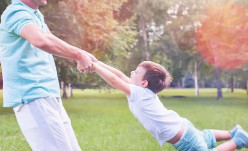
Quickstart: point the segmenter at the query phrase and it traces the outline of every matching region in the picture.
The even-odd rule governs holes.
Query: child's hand
[[[98,62],[93,62],[90,68],[84,69],[79,65],[77,67],[78,70],[82,73],[86,74],[95,72],[96,67],[98,64]]]
[[[86,74],[94,72],[95,69],[93,68],[95,68],[93,63],[95,62],[92,62],[90,66],[86,68],[84,68],[79,64],[77,64],[77,68],[80,73]]]
[[[96,66],[99,64],[97,62],[93,62],[92,65],[92,67],[90,71],[88,72],[92,73],[95,72],[96,68]]]
[[[95,56],[89,53],[88,55],[91,59],[93,62],[98,62],[98,61],[95,57]]]

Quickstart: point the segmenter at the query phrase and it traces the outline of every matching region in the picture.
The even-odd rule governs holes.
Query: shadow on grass
[[[0,115],[14,114],[14,113],[12,108],[6,108],[0,107]]]

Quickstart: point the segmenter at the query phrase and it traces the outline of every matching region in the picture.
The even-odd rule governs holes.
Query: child
[[[201,131],[195,128],[193,124],[186,119],[181,117],[174,111],[166,109],[158,98],[157,93],[170,86],[172,79],[170,75],[165,68],[158,64],[150,61],[144,61],[138,65],[135,71],[132,71],[130,79],[120,71],[101,62],[93,63],[94,71],[112,86],[124,92],[127,97],[130,110],[133,114],[144,127],[147,130],[156,138],[161,146],[166,142],[171,143],[178,151],[207,151],[216,146],[216,141],[229,140],[213,149],[213,150],[224,151],[229,151],[246,147],[248,147],[248,134],[238,125],[229,131],[217,130],[205,130]]]

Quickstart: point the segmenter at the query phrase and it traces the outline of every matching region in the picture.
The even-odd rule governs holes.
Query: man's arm
[[[128,83],[121,79],[116,75],[110,71],[103,67],[97,63],[93,63],[94,69],[95,72],[103,79],[109,84],[113,87],[122,91],[128,95],[130,95],[130,87]]]
[[[131,83],[131,79],[128,77],[123,73],[119,70],[112,67],[102,62],[98,61],[97,63],[111,72],[117,76],[124,81],[128,83]]]
[[[85,51],[82,50],[76,47],[72,46],[50,33],[47,33],[42,30],[34,24],[27,24],[21,31],[21,36],[27,40],[33,45],[38,48],[54,55],[75,60],[76,60],[78,64],[87,70],[88,69],[92,67],[92,61],[96,61],[94,60],[94,56]]]

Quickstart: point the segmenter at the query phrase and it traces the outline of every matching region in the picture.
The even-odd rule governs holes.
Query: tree
[[[45,7],[41,9],[46,19],[48,25],[52,33],[69,43],[73,45],[91,52],[99,56],[111,49],[111,45],[118,44],[117,48],[128,49],[129,41],[133,41],[132,36],[128,36],[128,34],[134,34],[129,30],[129,26],[124,23],[120,25],[114,17],[113,12],[118,10],[122,4],[123,0],[104,1],[70,0],[53,0]],[[91,76],[83,76],[78,73],[75,67],[75,65],[72,61],[59,58],[55,59],[58,72],[59,80],[63,82],[65,86],[66,85],[71,85],[78,83],[82,81],[90,80]],[[123,34],[119,34],[126,31],[125,38],[123,38]],[[66,96],[64,88],[62,96]]]
[[[138,41],[135,46],[133,51],[131,52],[131,56],[130,61],[135,65],[144,60],[152,60],[156,62],[162,62],[159,60],[163,60],[162,64],[169,67],[171,72],[174,77],[174,84],[176,83],[181,84],[181,79],[184,73],[187,68],[185,61],[188,61],[190,57],[186,52],[192,50],[194,46],[194,43],[192,43],[194,36],[194,27],[191,27],[194,23],[193,19],[187,16],[189,12],[196,12],[197,7],[192,8],[192,10],[188,10],[186,9],[191,8],[193,1],[189,4],[179,1],[181,2],[170,0],[172,1],[164,1],[160,0],[152,1],[145,1],[137,0],[128,3],[128,8],[134,8],[132,13],[137,16],[136,25],[137,23],[137,30],[139,34],[137,37]],[[187,46],[186,47],[186,42],[190,42]],[[189,41],[186,39],[190,39]],[[166,60],[162,58],[166,58]],[[123,9],[128,10],[130,9]]]
[[[191,73],[187,72],[184,79],[184,87],[187,88],[193,88],[194,86],[194,81],[193,77]]]
[[[66,89],[67,85],[68,86],[70,91],[69,92],[69,97],[72,97],[72,86],[76,84],[81,80],[83,75],[79,73],[75,67],[76,67],[76,65],[73,61],[69,60],[66,60],[61,58],[55,57],[56,67],[57,67],[58,77],[61,82],[60,81],[62,92],[62,98],[67,98]]]
[[[122,6],[128,8],[124,8],[121,10],[127,11],[127,14],[133,14],[136,18],[137,31],[138,33],[137,37],[138,41],[135,46],[133,55],[136,56],[136,52],[139,56],[137,55],[139,62],[143,60],[149,60],[152,58],[151,55],[152,52],[150,48],[149,48],[151,44],[154,37],[158,36],[157,34],[153,36],[151,35],[155,34],[156,29],[159,29],[160,24],[165,21],[165,18],[160,16],[164,15],[160,12],[166,12],[167,3],[166,2],[162,0],[148,1],[137,0],[133,1],[129,0],[128,5]],[[132,10],[128,9],[132,7]],[[135,62],[137,61],[130,59]],[[122,14],[124,13],[119,13]]]
[[[10,4],[11,0],[2,0],[0,3],[0,14],[1,16],[3,12],[9,4]]]
[[[197,46],[199,51],[205,60],[212,64],[216,67],[215,74],[216,72],[217,86],[217,99],[222,98],[220,75],[220,70],[223,69],[229,70],[232,69],[239,68],[248,63],[248,46],[246,42],[248,38],[247,34],[248,30],[248,16],[246,15],[248,12],[245,8],[237,4],[231,3],[226,4],[219,4],[209,8],[207,12],[206,17],[201,20],[201,26],[199,26],[197,33]],[[219,5],[223,5],[220,8]]]
[[[111,41],[115,37],[117,29],[119,25],[118,21],[114,18],[113,13],[115,11],[119,10],[122,4],[126,0],[101,0],[103,1],[95,0],[63,0],[63,4],[69,7],[75,16],[77,21],[77,23],[82,29],[81,33],[83,34],[83,39],[81,39],[81,48],[82,48],[91,52],[99,53],[101,54],[106,51],[106,47],[110,40]]]
[[[83,38],[80,26],[77,25],[76,19],[75,17],[69,8],[64,6],[63,3],[60,2],[56,0],[52,0],[44,7],[40,9],[43,13],[50,30],[53,34],[72,45],[79,47],[81,39]],[[55,61],[59,80],[61,85],[62,91],[62,96],[63,98],[67,98],[66,90],[66,86],[69,85],[76,83],[75,81],[80,81],[81,77],[82,78],[79,74],[76,69],[75,63],[73,61],[69,60],[63,58],[55,57]],[[69,28],[67,27],[73,27],[73,31]]]
[[[181,59],[182,58],[185,58],[184,63],[184,67],[183,65],[182,72],[184,69],[190,69],[192,63],[193,63],[194,69],[195,89],[196,96],[200,95],[199,94],[198,81],[198,75],[197,75],[199,63],[201,62],[200,56],[198,54],[195,49],[195,31],[196,27],[198,24],[198,20],[200,15],[204,9],[203,5],[205,1],[175,1],[169,8],[167,12],[169,16],[167,22],[166,20],[166,24],[168,27],[168,31],[172,32],[177,45],[178,45],[178,55],[182,55]]]
[[[216,67],[228,70],[232,69],[239,68],[248,63],[248,45],[246,42],[248,38],[247,31],[248,33],[248,15],[247,17],[248,12],[246,8],[237,4],[230,3],[226,4],[220,4],[212,8],[209,8],[205,18],[201,20],[201,27],[200,25],[197,32],[198,48],[204,59],[211,63]],[[220,8],[219,5],[224,5]]]

